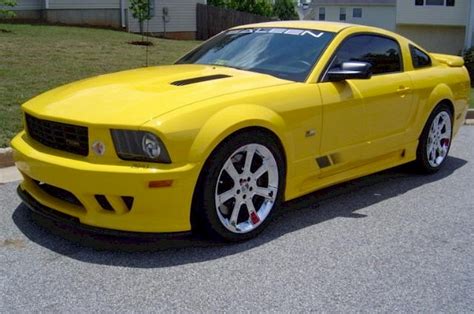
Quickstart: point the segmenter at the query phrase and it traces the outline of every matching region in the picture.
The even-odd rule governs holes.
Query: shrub
[[[15,12],[10,9],[14,7],[15,7],[17,3],[16,2],[15,0],[0,0],[0,18],[12,18],[16,16],[16,14]]]
[[[467,69],[469,73],[471,80],[471,86],[474,87],[474,47],[471,47],[464,52],[464,58],[465,66]]]
[[[272,17],[273,10],[273,6],[269,0],[209,0],[208,3],[210,5],[222,7],[239,11],[246,12],[268,17]]]
[[[273,12],[275,16],[282,20],[298,20],[299,18],[295,8],[295,2],[292,0],[276,0],[274,6]]]

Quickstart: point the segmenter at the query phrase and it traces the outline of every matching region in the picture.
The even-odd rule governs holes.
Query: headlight
[[[169,155],[162,141],[156,136],[149,132],[113,129],[112,128],[111,133],[117,155],[124,160],[143,161],[165,163],[171,163]]]

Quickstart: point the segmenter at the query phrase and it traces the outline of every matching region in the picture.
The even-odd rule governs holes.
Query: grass
[[[141,36],[118,31],[97,29],[39,25],[9,24],[0,24],[0,28],[11,32],[0,32],[0,147],[6,147],[10,140],[21,128],[21,120],[20,105],[32,97],[52,88],[69,82],[96,75],[145,66],[145,47],[131,45],[127,42],[141,40]],[[153,46],[149,48],[149,65],[169,64],[197,45],[197,41],[178,41],[152,38]]]

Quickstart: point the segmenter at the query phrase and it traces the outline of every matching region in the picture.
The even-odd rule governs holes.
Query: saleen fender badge
[[[105,144],[103,142],[99,141],[95,141],[92,145],[92,149],[96,155],[100,156],[104,155],[105,151]]]

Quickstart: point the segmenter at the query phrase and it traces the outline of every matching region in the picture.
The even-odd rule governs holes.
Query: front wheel
[[[216,150],[205,164],[200,180],[194,205],[194,209],[199,227],[214,238],[229,241],[240,241],[249,239],[257,235],[269,222],[274,210],[281,202],[284,184],[284,164],[280,149],[275,140],[264,133],[253,132],[236,134],[222,143]]]
[[[417,153],[417,161],[418,169],[425,173],[433,173],[439,170],[444,163],[448,155],[450,149],[452,138],[452,122],[453,120],[450,108],[444,104],[440,104],[435,109],[430,116],[420,138]]]

